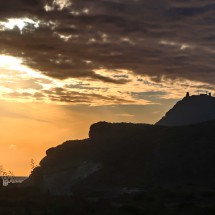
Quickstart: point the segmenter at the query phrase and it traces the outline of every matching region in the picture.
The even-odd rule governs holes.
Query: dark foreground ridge
[[[215,168],[215,135],[214,131],[215,125],[215,120],[195,125],[176,127],[158,126],[154,125],[123,123],[114,123],[100,122],[92,125],[89,132],[89,139],[81,140],[68,141],[54,148],[47,150],[47,155],[40,161],[40,166],[34,170],[29,178],[23,184],[23,186],[35,186],[48,191],[54,194],[68,195],[77,191],[82,192],[88,192],[105,191],[114,193],[124,189],[136,190],[147,189],[150,187],[175,187],[180,186],[184,188],[189,187],[196,189],[200,187],[207,189],[214,188]]]
[[[189,92],[181,101],[177,102],[175,106],[167,112],[165,116],[155,124],[159,125],[174,126],[179,126],[193,124],[203,122],[210,120],[215,120],[215,97],[212,97],[211,94],[204,94],[189,96]]]

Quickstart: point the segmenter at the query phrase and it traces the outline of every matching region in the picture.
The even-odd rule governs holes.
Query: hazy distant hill
[[[157,125],[176,126],[186,125],[198,123],[203,122],[210,120],[215,120],[215,98],[206,94],[201,94],[203,95],[197,95],[184,97],[181,101],[177,102],[175,106],[167,112],[165,116],[160,120],[156,123]]]
[[[157,186],[176,185],[185,186],[189,185],[196,186],[214,186],[215,170],[215,134],[214,130],[215,126],[215,121],[211,121],[205,123],[187,126],[175,127],[155,126],[151,125],[118,123],[113,124],[104,122],[100,122],[91,126],[89,134],[89,139],[72,141],[68,141],[54,148],[47,150],[47,155],[40,163],[41,167],[36,168],[24,185],[36,185],[49,190],[54,193],[63,194],[67,194],[76,190],[86,191],[114,189],[120,189],[124,187],[135,188],[144,188],[150,186]]]

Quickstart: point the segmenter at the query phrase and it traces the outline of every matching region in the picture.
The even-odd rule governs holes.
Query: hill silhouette
[[[89,132],[89,139],[81,140],[68,141],[56,147],[47,150],[47,155],[40,161],[40,166],[35,169],[27,180],[23,184],[23,186],[37,186],[56,194],[68,194],[76,190],[80,190],[84,191],[120,189],[125,187],[142,189],[147,187],[172,186],[177,186],[214,187],[215,167],[215,132],[214,134],[215,120],[203,123],[194,125],[175,127],[125,123],[114,123],[100,122],[92,125]]]
[[[175,126],[179,126],[193,124],[203,122],[210,120],[215,120],[215,98],[210,95],[204,94],[189,96],[189,94],[185,97],[180,101],[175,104],[173,108],[169,110],[163,118],[156,123],[158,125]]]

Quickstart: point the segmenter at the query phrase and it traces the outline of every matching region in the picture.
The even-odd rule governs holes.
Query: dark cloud
[[[0,4],[0,17],[3,19],[14,17],[37,16],[42,14],[44,10],[43,9],[43,1],[41,0],[12,0],[8,1],[1,1]]]
[[[121,69],[125,69],[133,71],[136,75],[148,75],[158,82],[163,81],[162,76],[174,80],[180,78],[201,81],[215,85],[215,79],[214,72],[215,64],[214,60],[215,54],[215,5],[213,1],[209,0],[202,1],[198,0],[182,1],[158,0],[154,1],[142,0],[73,0],[71,6],[63,8],[51,1],[10,0],[0,3],[0,16],[2,21],[8,18],[13,18],[28,17],[41,22],[40,27],[34,30],[30,26],[21,33],[18,29],[2,31],[0,35],[0,47],[3,53],[6,53],[25,58],[25,63],[33,68],[41,71],[45,74],[52,77],[62,79],[71,77],[80,78],[88,78],[116,84],[126,84],[129,80],[120,73],[116,76],[112,75],[111,71],[117,72]],[[95,72],[96,69],[110,69],[110,74],[105,76]],[[51,7],[50,12],[44,9],[45,3]]]
[[[100,94],[94,93],[86,93],[74,91],[68,91],[64,88],[52,88],[54,89],[47,90],[43,90],[43,92],[50,100],[54,101],[72,103],[81,103],[94,104],[99,100],[105,102],[116,104],[125,103],[131,103],[132,101],[117,97],[118,96],[104,96]]]
[[[71,84],[65,85],[65,88],[74,89],[89,90],[95,90],[104,92],[108,90],[110,88],[106,87],[96,87],[92,86],[88,83],[89,84],[79,83],[77,84]]]

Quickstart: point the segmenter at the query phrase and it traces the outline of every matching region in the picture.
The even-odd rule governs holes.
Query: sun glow
[[[4,30],[3,31],[7,29],[11,30],[15,28],[16,27],[21,31],[28,26],[33,26],[33,28],[38,28],[39,26],[39,21],[35,21],[31,19],[27,18],[9,18],[5,23],[4,21],[0,22],[0,30]]]
[[[22,73],[26,73],[28,75],[32,77],[39,78],[45,77],[44,76],[44,75],[24,65],[24,60],[21,58],[19,58],[7,55],[0,55],[0,68],[10,70],[18,71]]]

